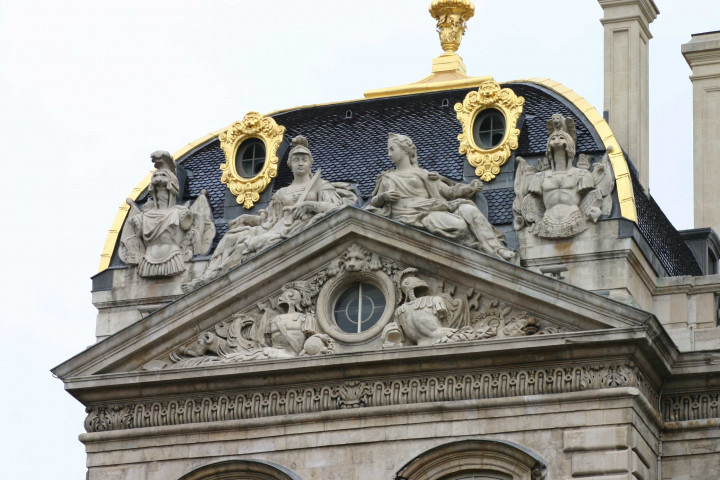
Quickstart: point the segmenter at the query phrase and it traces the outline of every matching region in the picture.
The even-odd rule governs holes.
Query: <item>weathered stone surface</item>
[[[148,190],[151,197],[141,210],[131,199],[127,200],[130,210],[121,234],[119,253],[120,258],[129,265],[137,265],[137,274],[143,278],[168,277],[180,274],[186,270],[186,262],[190,261],[193,255],[207,253],[215,235],[215,229],[212,213],[204,191],[190,207],[176,204],[179,187],[174,160],[168,152],[156,151],[151,156],[156,168],[152,175]]]
[[[518,167],[515,178],[514,227],[517,231],[524,229],[541,238],[558,239],[571,238],[588,229],[590,222],[596,223],[600,217],[611,213],[612,199],[610,195],[614,188],[614,181],[607,153],[590,171],[590,156],[581,155],[577,162],[577,167],[573,166],[576,152],[576,140],[575,125],[572,119],[555,113],[547,123],[549,136],[546,156],[537,167],[529,165],[522,157],[518,157]]]

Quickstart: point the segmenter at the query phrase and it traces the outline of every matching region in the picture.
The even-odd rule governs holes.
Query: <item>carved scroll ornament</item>
[[[219,135],[220,145],[225,154],[226,162],[220,166],[222,173],[221,182],[227,185],[232,194],[236,196],[237,202],[247,209],[252,208],[255,202],[259,201],[259,196],[270,184],[273,178],[277,176],[278,162],[277,151],[284,138],[285,127],[278,125],[272,117],[263,117],[259,112],[248,112],[242,121],[236,122],[227,130]],[[235,159],[238,149],[243,142],[252,138],[260,139],[265,145],[266,156],[264,165],[261,171],[253,178],[245,178],[236,171]]]
[[[500,172],[500,168],[508,161],[512,150],[518,149],[518,140],[520,131],[517,127],[518,120],[523,111],[524,98],[516,96],[510,88],[500,88],[499,84],[491,80],[482,83],[477,91],[473,91],[468,93],[462,103],[456,103],[454,108],[457,113],[457,117],[462,126],[463,132],[458,135],[459,144],[459,153],[466,155],[468,162],[476,169],[475,174],[485,182],[491,182]],[[477,145],[473,136],[473,125],[479,113],[489,108],[498,109],[505,117],[505,134],[501,142],[493,148],[484,149]]]

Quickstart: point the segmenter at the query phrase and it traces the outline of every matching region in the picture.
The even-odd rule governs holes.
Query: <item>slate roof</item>
[[[703,275],[702,271],[694,254],[652,197],[644,192],[639,182],[636,170],[629,161],[630,169],[638,218],[638,228],[670,276],[680,276],[684,275],[699,276]]]
[[[286,140],[300,134],[307,136],[314,160],[313,170],[321,167],[323,178],[330,181],[353,181],[365,200],[371,196],[378,173],[393,167],[387,156],[387,135],[391,132],[410,136],[417,146],[420,166],[458,181],[462,180],[465,157],[459,154],[457,135],[462,131],[453,107],[472,89],[461,89],[397,97],[353,101],[339,104],[301,108],[272,115],[277,123],[286,127]],[[516,94],[525,98],[519,146],[514,154],[529,157],[545,155],[547,136],[546,122],[553,113],[560,113],[575,120],[578,153],[601,153],[605,148],[585,117],[566,99],[537,85],[519,82],[501,85],[512,88]],[[700,269],[691,252],[651,197],[646,196],[633,176],[638,213],[638,228],[670,275],[700,275]],[[179,164],[189,173],[184,192],[186,199],[194,199],[205,189],[212,207],[217,229],[215,245],[227,230],[225,210],[226,188],[220,181],[220,165],[226,160],[216,138],[180,159]],[[483,192],[488,202],[488,218],[492,224],[509,226],[513,222],[512,205],[514,194],[512,186],[489,183]],[[287,164],[288,149],[280,160],[278,175],[271,188],[275,191],[289,184],[293,179]]]

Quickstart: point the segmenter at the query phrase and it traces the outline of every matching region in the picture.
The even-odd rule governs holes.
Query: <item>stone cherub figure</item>
[[[164,151],[156,151],[150,155],[156,168],[152,175],[148,189],[151,196],[141,209],[131,199],[127,199],[130,210],[121,234],[119,253],[121,260],[130,265],[137,265],[137,274],[142,277],[154,277],[173,276],[182,273],[193,255],[206,253],[211,246],[215,233],[212,212],[204,190],[190,207],[176,204],[179,187],[175,164],[171,155]]]
[[[580,155],[576,167],[572,165],[576,152],[576,133],[573,120],[555,113],[547,123],[549,135],[545,158],[537,168],[528,164],[522,157],[517,157],[518,167],[515,180],[514,226],[517,231],[527,227],[528,231],[542,238],[570,238],[588,229],[589,221],[596,222],[601,215],[610,215],[612,207],[611,193],[614,187],[614,179],[609,165],[608,150],[600,161],[590,171],[590,158],[586,155]]]
[[[471,199],[482,189],[482,183],[476,180],[468,184],[454,183],[434,172],[430,172],[419,167],[416,147],[410,138],[404,135],[390,134],[388,141],[388,154],[396,168],[385,172],[380,175],[367,210],[431,232],[506,261],[515,261],[516,253],[505,246],[503,233],[493,227]]]
[[[242,215],[228,223],[229,229],[218,245],[202,277],[183,287],[189,291],[244,261],[252,254],[274,245],[316,222],[331,212],[343,206],[353,204],[358,200],[349,183],[324,181],[317,170],[314,175],[311,171],[313,160],[306,137],[298,136],[293,139],[287,162],[293,174],[294,180],[289,186],[279,189],[273,196],[268,208],[260,211],[257,215]]]

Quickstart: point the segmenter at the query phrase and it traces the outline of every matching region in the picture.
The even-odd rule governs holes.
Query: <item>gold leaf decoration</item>
[[[499,173],[501,168],[507,161],[511,155],[511,151],[517,149],[520,131],[516,128],[518,119],[522,113],[525,100],[523,97],[519,97],[509,88],[500,88],[499,84],[490,80],[481,84],[477,91],[468,92],[462,103],[455,104],[454,108],[457,113],[457,117],[462,126],[463,133],[458,135],[459,144],[459,153],[466,155],[469,162],[475,169],[475,174],[485,182],[491,182]],[[484,149],[476,144],[473,135],[473,125],[479,113],[490,108],[496,109],[504,115],[505,121],[505,134],[501,142],[491,149]]]
[[[249,209],[259,200],[260,194],[266,190],[273,178],[277,176],[278,162],[277,151],[282,142],[285,131],[285,127],[278,125],[273,118],[264,116],[257,112],[248,112],[242,121],[236,122],[218,137],[221,147],[225,154],[226,162],[220,166],[222,173],[221,182],[227,185],[232,194],[236,196],[237,203],[242,204],[244,208]],[[261,171],[255,176],[251,178],[245,178],[236,171],[235,159],[238,149],[243,142],[252,138],[256,138],[262,141],[265,147],[265,162]]]

